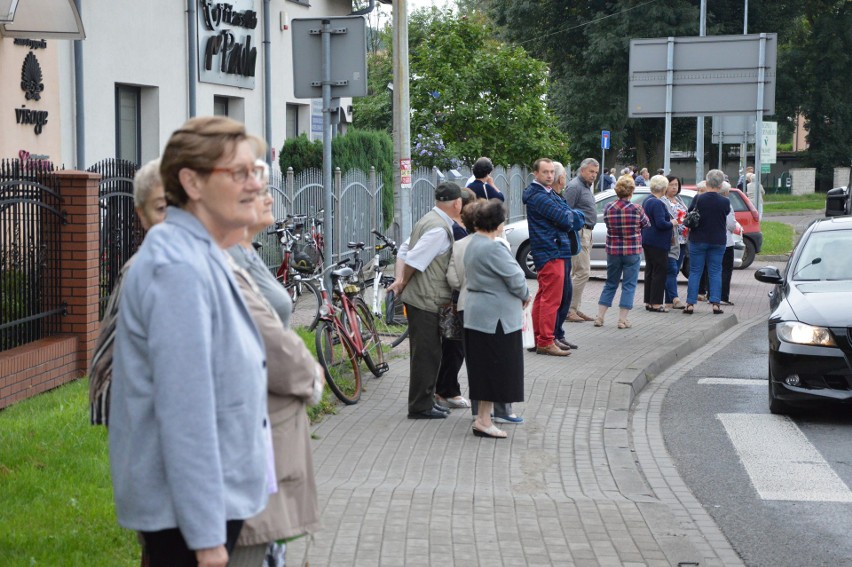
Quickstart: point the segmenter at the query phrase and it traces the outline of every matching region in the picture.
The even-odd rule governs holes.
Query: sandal
[[[619,329],[623,329],[632,328],[632,324],[627,320],[626,319],[624,320],[619,320],[617,324],[617,328]]]
[[[672,308],[680,310],[685,308],[685,304],[680,301],[679,299],[675,299],[672,303]]]
[[[722,303],[720,304],[728,306],[734,306],[734,303],[730,301],[726,301],[724,300],[720,302]]]
[[[714,315],[719,314],[723,314],[724,312],[718,303],[714,303],[713,305],[712,303],[713,309],[712,311]]]
[[[496,439],[504,439],[508,436],[506,432],[498,428],[492,424],[489,428],[482,430],[479,429],[474,425],[472,429],[474,436],[481,437]]]
[[[663,306],[661,305],[657,307],[647,307],[647,310],[651,312],[667,313],[669,310]]]
[[[596,316],[594,320],[594,326],[597,327],[602,327],[604,323],[604,318],[600,316]]]
[[[683,314],[690,314],[690,315],[694,313],[694,305],[692,304],[687,304],[683,310]]]

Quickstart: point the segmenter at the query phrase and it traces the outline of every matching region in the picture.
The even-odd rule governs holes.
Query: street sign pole
[[[667,43],[666,86],[665,119],[664,154],[664,169],[667,175],[670,173],[671,139],[672,133],[672,114],[673,92],[674,60],[674,37],[669,36]]]
[[[696,136],[696,162],[695,166],[696,176],[696,185],[704,178],[704,130],[705,122],[703,114],[697,117]],[[700,7],[700,23],[699,36],[706,36],[706,10],[707,4],[706,0],[701,0]]]
[[[604,181],[604,175],[606,175],[605,162],[605,151],[610,148],[610,131],[603,130],[601,134],[601,141],[602,157],[600,165],[599,176],[599,183],[600,191],[604,191],[603,179]]]
[[[760,187],[762,178],[761,165],[761,158],[763,131],[763,117],[765,76],[766,42],[767,37],[765,33],[760,33],[758,71],[757,105],[755,131],[755,157],[754,162],[756,187],[755,196],[755,207],[759,212],[761,209],[761,202]]]
[[[326,239],[323,249],[323,266],[332,266],[332,249],[338,235],[333,234],[332,210],[332,159],[331,106],[331,20],[323,19],[322,24],[322,95],[323,137],[323,175],[325,220],[330,221],[325,224]],[[331,289],[330,271],[326,276],[325,286]]]

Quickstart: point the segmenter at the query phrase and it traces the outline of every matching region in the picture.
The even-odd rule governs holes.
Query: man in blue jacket
[[[538,290],[533,304],[532,313],[537,353],[555,356],[567,356],[571,352],[559,348],[554,342],[554,331],[557,312],[561,302],[564,284],[565,270],[564,262],[570,261],[572,254],[580,247],[576,231],[584,226],[585,219],[583,213],[571,209],[565,201],[550,189],[554,181],[555,168],[551,159],[539,158],[533,165],[534,180],[523,192],[523,201],[526,205],[532,255],[538,274]]]

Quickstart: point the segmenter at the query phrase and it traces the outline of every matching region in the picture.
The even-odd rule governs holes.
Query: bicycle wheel
[[[293,303],[293,309],[290,320],[290,327],[303,327],[313,331],[316,327],[319,317],[319,312],[322,301],[320,292],[312,282],[306,281],[294,281],[284,286],[290,296]]]
[[[374,306],[373,295],[378,293],[377,309],[370,309],[373,316],[375,327],[385,348],[393,348],[402,342],[407,334],[408,323],[406,318],[402,301],[394,298],[393,292],[387,293],[384,281],[377,286],[373,285],[365,290],[365,303],[369,306]]]
[[[385,312],[385,323],[395,332],[391,342],[391,348],[395,347],[402,343],[408,335],[409,330],[407,316],[404,303],[401,298],[397,297],[393,291],[386,293],[384,310]]]
[[[361,338],[364,348],[364,359],[369,369],[376,377],[380,377],[389,369],[384,359],[383,346],[374,322],[374,318],[366,304],[362,298],[357,296],[352,299],[352,304],[358,319],[358,324]]]
[[[361,377],[359,365],[359,356],[347,337],[341,335],[338,329],[331,321],[321,321],[316,329],[315,338],[316,352],[318,360],[324,369],[326,380],[333,393],[345,404],[350,405],[357,403],[361,394]]]

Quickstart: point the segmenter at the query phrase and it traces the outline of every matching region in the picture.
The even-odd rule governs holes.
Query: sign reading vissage
[[[198,56],[199,80],[203,82],[228,85],[253,89],[255,85],[255,74],[257,58],[257,31],[258,19],[253,0],[234,0],[230,3],[216,2],[209,0],[198,0]]]

